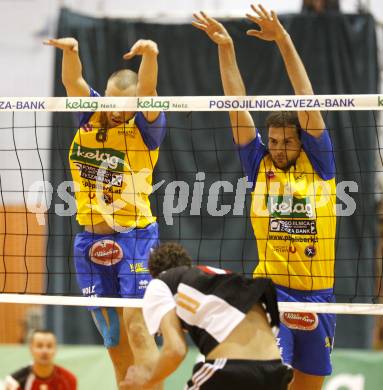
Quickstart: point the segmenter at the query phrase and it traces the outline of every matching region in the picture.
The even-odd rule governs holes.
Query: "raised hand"
[[[279,20],[276,13],[274,11],[268,12],[261,4],[257,5],[259,6],[251,5],[252,10],[256,13],[257,16],[249,14],[246,14],[247,18],[251,21],[257,24],[261,30],[251,29],[247,31],[247,35],[254,36],[260,39],[268,41],[277,41],[285,37],[287,33],[282,25]]]
[[[139,39],[134,45],[133,45],[129,52],[123,55],[124,60],[128,60],[136,56],[143,56],[148,54],[157,55],[159,54],[159,51],[157,45],[154,41],[150,40]]]
[[[64,51],[66,50],[76,52],[78,52],[78,43],[76,39],[69,37],[68,38],[50,39],[43,41],[43,44],[55,47]]]
[[[208,16],[207,14],[201,11],[198,15],[197,13],[193,14],[195,21],[192,21],[192,25],[197,28],[205,32],[213,42],[219,45],[223,45],[227,44],[232,43],[232,39],[227,31],[223,25],[213,18]]]

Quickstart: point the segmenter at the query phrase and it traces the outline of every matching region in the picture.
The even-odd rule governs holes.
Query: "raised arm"
[[[172,309],[162,318],[160,328],[163,338],[163,346],[159,357],[154,367],[134,366],[129,367],[125,380],[123,383],[128,386],[138,386],[136,388],[144,389],[151,388],[161,382],[176,370],[186,355],[187,351],[187,346],[180,321],[176,314],[175,309]]]
[[[142,56],[142,58],[138,74],[137,96],[157,96],[158,64],[157,59],[159,51],[156,43],[150,40],[138,40],[132,47],[130,51],[123,56],[126,61],[136,56]],[[146,119],[150,122],[155,121],[159,115],[159,112],[155,111],[156,112],[143,112]]]
[[[82,76],[82,65],[79,56],[79,49],[77,40],[73,38],[61,38],[59,39],[51,39],[44,41],[44,44],[52,46],[62,50],[63,54],[62,67],[62,80],[68,96],[90,96],[90,89],[87,83]]]
[[[269,12],[261,5],[255,6],[251,4],[251,7],[257,16],[246,14],[247,18],[259,26],[261,30],[248,30],[246,34],[268,41],[275,41],[280,51],[291,83],[296,95],[314,95],[313,89],[305,68],[291,38],[278,19],[277,14],[273,11]],[[299,111],[298,115],[301,127],[314,137],[320,137],[325,127],[325,124],[320,111],[309,111],[307,112]]]
[[[193,26],[205,32],[212,41],[218,45],[220,71],[224,92],[226,96],[245,96],[246,92],[244,84],[237,64],[234,46],[232,39],[223,25],[203,12],[199,14],[194,14],[195,21],[191,22]],[[249,112],[245,111],[230,111],[229,114],[235,143],[241,145],[245,145],[252,141],[256,135],[255,125]]]

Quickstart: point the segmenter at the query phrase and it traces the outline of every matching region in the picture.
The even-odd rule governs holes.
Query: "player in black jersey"
[[[282,364],[273,332],[271,327],[279,325],[279,316],[274,285],[270,279],[264,278],[248,279],[241,275],[208,266],[191,267],[191,259],[183,247],[175,243],[166,243],[154,250],[149,258],[149,271],[154,278],[147,287],[143,303],[143,311],[146,324],[151,334],[161,332],[163,339],[163,348],[155,365],[151,367],[130,366],[124,384],[145,389],[162,381],[177,369],[187,353],[184,331],[188,331],[192,339],[206,359],[204,363],[196,363],[192,376],[185,389],[218,390],[248,389],[267,390],[278,390],[287,389],[292,377],[292,369]]]

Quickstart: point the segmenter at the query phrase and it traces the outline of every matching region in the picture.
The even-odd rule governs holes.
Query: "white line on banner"
[[[279,111],[283,110],[300,111],[311,111],[322,110],[326,111],[349,110],[383,110],[383,95],[371,94],[363,95],[320,95],[290,96],[191,96],[147,97],[54,97],[0,97],[0,112],[25,111],[52,111],[63,112],[106,111],[227,111]]]

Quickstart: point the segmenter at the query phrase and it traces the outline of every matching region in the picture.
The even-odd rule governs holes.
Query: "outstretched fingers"
[[[273,21],[274,20],[279,23],[279,19],[275,11],[271,11],[271,16]]]
[[[258,30],[252,29],[246,31],[246,34],[250,36],[254,36],[258,38],[261,38],[262,34],[262,32]]]
[[[192,21],[192,26],[197,27],[195,28],[199,29],[203,31],[206,31],[207,27],[206,25],[198,22]]]
[[[211,17],[206,13],[204,11],[200,11],[201,14],[208,23],[212,25],[217,25],[219,24],[215,19]]]
[[[265,18],[266,19],[271,20],[271,16],[267,10],[260,4],[258,6]]]

